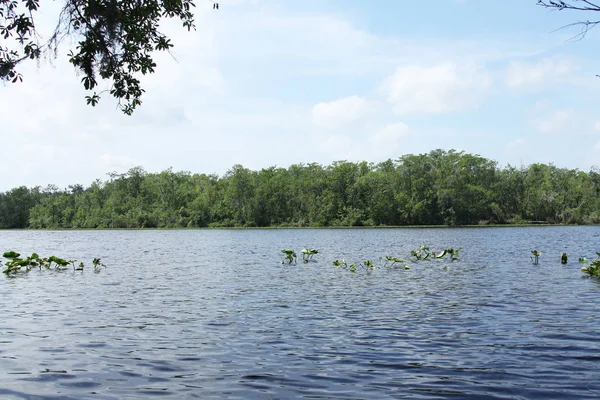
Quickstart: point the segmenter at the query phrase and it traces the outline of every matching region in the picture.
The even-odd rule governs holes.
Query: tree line
[[[587,172],[538,163],[520,167],[508,166],[500,168],[497,162],[480,156],[456,151],[435,150],[425,154],[409,155],[379,163],[336,161],[326,167],[316,163],[291,165],[287,168],[272,167],[254,171],[235,164],[224,176],[166,170],[159,173],[149,173],[139,166],[124,173],[109,173],[107,180],[96,180],[87,187],[77,184],[61,190],[54,185],[29,188],[22,186],[0,194],[0,228],[166,228],[189,227],[352,226],[458,225],[537,223],[564,224],[600,224],[600,171],[594,168]]]

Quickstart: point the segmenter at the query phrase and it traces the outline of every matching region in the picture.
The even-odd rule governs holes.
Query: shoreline
[[[157,231],[164,230],[168,231],[177,230],[277,230],[290,229],[294,230],[313,229],[323,230],[328,229],[334,230],[349,229],[447,229],[497,228],[526,227],[573,227],[578,226],[583,227],[590,226],[588,227],[600,226],[596,224],[583,225],[581,224],[542,224],[538,223],[532,224],[525,223],[521,224],[497,224],[475,225],[456,225],[452,226],[446,225],[412,225],[390,226],[280,226],[258,227],[174,227],[152,228],[24,228],[0,229],[0,232],[11,231],[114,231]]]

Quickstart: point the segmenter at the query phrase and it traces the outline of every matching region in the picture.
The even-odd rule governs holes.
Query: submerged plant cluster
[[[410,252],[409,262],[414,264],[420,262],[446,259],[446,255],[451,262],[455,262],[459,260],[459,253],[462,248],[456,249],[452,247],[439,251],[440,252],[430,251],[428,246],[423,245],[417,249]],[[333,265],[339,268],[346,269],[352,272],[356,272],[359,269],[364,269],[370,271],[377,268],[375,264],[370,260],[366,260],[357,264],[348,264],[345,259],[339,260],[336,259],[333,263]],[[389,255],[384,256],[386,260],[382,267],[386,268],[398,268],[406,270],[412,269],[405,260]],[[383,261],[382,257],[379,261]],[[449,267],[445,266],[446,270]]]
[[[20,253],[12,251],[8,251],[3,253],[3,257],[8,260],[4,265],[5,268],[2,272],[7,275],[22,272],[28,272],[35,268],[49,270],[55,270],[57,271],[69,269],[71,265],[74,271],[83,271],[85,266],[84,262],[80,262],[76,267],[77,260],[68,260],[54,256],[42,258],[36,253],[32,253],[29,257],[22,258]],[[92,262],[94,271],[99,271],[101,267],[105,267],[100,258],[94,258]],[[2,261],[0,261],[0,265],[2,265]]]

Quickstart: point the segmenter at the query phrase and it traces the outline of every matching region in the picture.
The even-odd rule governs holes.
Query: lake
[[[577,259],[583,255],[591,260],[600,249],[600,227],[493,227],[481,228],[202,230],[92,231],[0,231],[0,249],[86,261],[84,272],[33,271],[13,277],[0,276],[0,397],[4,399],[221,399],[376,399],[399,398],[423,399],[472,398],[507,399],[600,399],[600,384],[597,371],[600,360],[600,282],[582,277]],[[369,259],[381,268],[380,258],[389,255],[407,259],[410,251],[424,244],[434,250],[462,247],[459,262],[436,260],[411,264],[411,270],[384,268],[353,273],[333,266],[332,261],[342,258],[353,264]],[[312,263],[282,266],[282,249],[295,249],[299,256],[303,247],[320,249]],[[107,267],[95,274],[90,260],[100,256]],[[541,250],[540,265],[531,265],[530,250]],[[569,264],[561,265],[559,259],[563,250],[569,254]]]

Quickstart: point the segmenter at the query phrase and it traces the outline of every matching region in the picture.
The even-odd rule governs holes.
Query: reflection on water
[[[600,398],[596,369],[600,356],[599,282],[582,278],[577,262],[562,266],[558,257],[565,250],[572,260],[596,254],[600,227],[536,228],[317,230],[245,230],[0,232],[0,249],[60,256],[87,261],[100,256],[108,267],[101,272],[34,272],[13,278],[0,277],[0,397],[8,399],[61,399],[230,398],[249,399],[316,398],[370,399],[389,398]],[[462,247],[461,261],[444,270],[445,262],[414,265],[410,271],[381,269],[353,274],[333,267],[330,262],[341,257],[353,263],[389,255],[403,257],[423,243],[433,248]],[[282,248],[319,248],[314,264],[280,265]],[[535,248],[543,252],[539,266],[530,265],[529,251]]]

